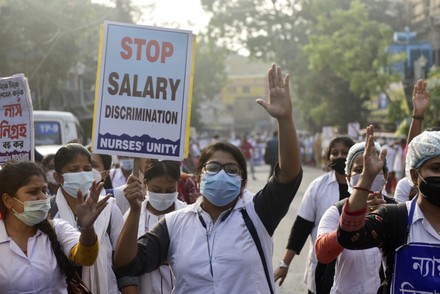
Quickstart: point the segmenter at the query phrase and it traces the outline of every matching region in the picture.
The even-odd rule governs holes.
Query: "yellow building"
[[[245,57],[241,56],[230,56],[227,62],[227,72],[228,76],[226,86],[221,90],[220,98],[224,105],[224,110],[231,118],[232,123],[231,128],[236,134],[247,133],[253,131],[262,132],[271,131],[271,121],[265,110],[254,101],[258,98],[265,98],[268,96],[267,71],[270,65],[262,63],[259,61],[252,61]]]

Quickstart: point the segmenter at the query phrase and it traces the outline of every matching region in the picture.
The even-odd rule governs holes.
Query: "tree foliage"
[[[95,4],[88,0],[78,0],[74,1],[62,0],[49,0],[45,1],[33,0],[16,1],[12,0],[5,0],[0,3],[0,18],[1,22],[0,31],[0,76],[9,76],[16,73],[24,73],[28,78],[34,101],[34,107],[38,109],[48,109],[54,104],[61,108],[66,102],[66,85],[68,78],[77,68],[79,64],[83,65],[85,87],[89,88],[95,83],[100,25],[105,20],[131,21],[130,15],[137,11],[130,6],[130,0],[116,0],[116,8]]]
[[[363,102],[380,90],[385,90],[394,79],[393,75],[382,70],[382,66],[391,61],[384,48],[391,39],[391,31],[402,26],[401,14],[396,13],[403,7],[385,0],[356,1],[352,0],[238,0],[228,1],[214,0],[202,0],[203,7],[213,15],[210,25],[214,37],[218,39],[219,43],[235,50],[245,48],[251,57],[280,64],[291,74],[294,104],[299,107],[303,119],[313,131],[327,124],[338,124],[344,129],[348,122],[356,121],[365,122],[368,111]]]
[[[427,127],[440,127],[440,68],[435,68],[429,73],[428,84],[428,89],[431,94],[431,101],[430,106],[427,112],[424,124]]]
[[[227,52],[224,48],[218,47],[212,39],[207,35],[200,34],[197,38],[195,61],[194,78],[192,101],[191,125],[198,129],[202,129],[202,123],[200,120],[200,106],[202,102],[216,99],[218,94],[226,81],[226,75],[224,62]]]
[[[337,9],[318,16],[318,22],[315,28],[315,34],[309,37],[309,43],[304,47],[309,56],[310,66],[315,70],[327,66],[331,68],[336,75],[350,84],[350,91],[359,96],[368,98],[373,94],[386,91],[391,82],[396,81],[401,77],[383,70],[388,64],[388,56],[386,48],[392,37],[392,29],[386,24],[369,19],[367,7],[358,1],[353,1],[348,9]]]

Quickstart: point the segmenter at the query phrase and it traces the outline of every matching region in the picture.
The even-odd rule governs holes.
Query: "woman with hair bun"
[[[121,277],[117,277],[113,271],[112,266],[111,259],[123,222],[123,217],[121,212],[115,204],[114,199],[101,195],[100,199],[108,199],[107,206],[99,216],[94,224],[94,228],[100,243],[100,247],[99,254],[95,263],[91,266],[78,267],[78,271],[84,282],[90,289],[94,293],[119,294],[119,290],[124,294],[136,289],[136,280],[132,278]],[[77,191],[80,190],[84,195],[88,195],[91,187],[96,181],[92,167],[92,161],[90,152],[81,144],[74,143],[70,143],[61,147],[57,152],[54,159],[55,169],[54,177],[60,185],[60,187],[55,198],[50,212],[53,218],[60,218],[67,221],[78,230],[82,229],[81,224],[77,222],[77,212],[74,205]]]
[[[93,225],[98,216],[106,206],[107,196],[98,202],[99,192],[102,186],[94,184],[91,189],[89,197],[85,200],[82,193],[78,191],[76,201],[76,210],[77,220],[81,227],[80,232],[63,220],[47,220],[50,202],[46,192],[46,185],[43,171],[34,162],[9,162],[4,165],[0,171],[0,210],[2,217],[0,221],[0,285],[1,293],[67,293],[66,275],[73,272],[72,263],[79,265],[92,265],[96,260],[99,248],[98,241]]]
[[[419,195],[411,200],[393,205],[386,205],[367,215],[367,200],[372,191],[369,189],[377,175],[382,170],[385,163],[386,150],[382,150],[378,155],[374,147],[374,126],[368,126],[365,141],[366,146],[363,156],[363,167],[361,175],[357,184],[343,208],[337,232],[338,243],[344,248],[355,250],[377,247],[381,249],[386,269],[385,274],[386,283],[383,283],[379,293],[433,293],[440,288],[439,269],[436,265],[440,257],[440,131],[426,131],[415,137],[408,146],[406,175],[419,190]]]
[[[251,201],[245,201],[243,194],[247,181],[246,160],[238,147],[224,142],[215,142],[205,148],[201,154],[196,172],[196,181],[200,188],[201,195],[195,203],[184,208],[167,214],[149,231],[138,239],[138,228],[144,194],[141,190],[141,182],[134,176],[130,176],[125,192],[131,208],[119,238],[114,256],[114,268],[119,274],[136,275],[154,271],[165,262],[169,263],[176,278],[176,283],[173,293],[190,293],[195,294],[222,293],[261,294],[274,293],[274,284],[272,274],[272,261],[273,245],[271,237],[281,220],[285,216],[301,182],[302,174],[298,141],[292,115],[288,76],[283,76],[279,67],[273,64],[268,73],[269,97],[268,102],[258,98],[257,102],[278,122],[279,140],[278,164],[273,175],[265,187],[256,194]]]
[[[186,207],[186,203],[178,200],[178,184],[180,177],[180,163],[175,161],[165,160],[161,161],[154,159],[146,159],[145,169],[143,177],[146,190],[146,197],[141,206],[138,231],[138,237],[140,237],[150,230],[154,225],[168,213]],[[166,262],[154,271],[138,276],[139,293],[171,293],[175,284],[175,279],[170,268]],[[128,217],[130,210],[129,209],[123,217]]]
[[[338,135],[330,140],[326,153],[326,159],[329,163],[330,171],[312,181],[305,192],[300,205],[297,216],[291,230],[283,260],[281,260],[278,267],[274,273],[274,278],[281,286],[287,275],[289,267],[295,255],[299,255],[305,243],[310,235],[312,244],[316,241],[318,226],[322,216],[329,207],[338,201],[349,196],[345,173],[345,162],[350,148],[355,144],[351,137],[344,135]],[[327,266],[318,262],[312,245],[309,250],[304,278],[304,281],[307,285],[309,294],[314,294],[329,293],[333,281],[325,281]]]

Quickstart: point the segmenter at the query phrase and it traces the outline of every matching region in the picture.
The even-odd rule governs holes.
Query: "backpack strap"
[[[50,196],[50,205],[51,207],[48,213],[51,219],[53,219],[57,213],[58,211],[58,207],[56,201],[56,195],[52,195],[54,196]]]
[[[339,215],[341,215],[343,207],[345,203],[348,199],[349,198],[345,198],[341,200],[340,200],[334,204],[337,208],[339,213]]]
[[[407,207],[405,202],[400,203],[393,205],[387,205],[387,217],[390,221],[390,222],[393,227],[390,233],[392,242],[392,246],[390,249],[394,255],[394,253],[397,248],[406,243],[407,237],[409,232],[408,219],[408,212]]]
[[[409,231],[408,218],[408,211],[405,203],[391,204],[386,204],[386,215],[390,223],[389,240],[389,245],[385,248],[383,248],[384,257],[386,258],[386,263],[384,271],[384,278],[380,287],[377,293],[389,293],[390,286],[394,271],[395,250],[406,243]],[[341,200],[334,204],[338,209],[340,215],[344,205],[348,198]]]
[[[383,249],[384,256],[386,260],[386,263],[384,271],[384,279],[380,288],[378,288],[383,290],[379,293],[389,293],[394,272],[395,254],[395,250],[399,247],[405,244],[407,239],[409,226],[407,225],[408,221],[408,212],[405,201],[402,203],[394,204],[390,204],[386,205],[386,215],[389,222],[389,245]]]
[[[268,268],[265,257],[258,234],[253,223],[248,214],[246,210],[247,209],[242,208],[241,211],[245,224],[251,235],[258,250],[263,266],[266,278],[270,291],[271,294],[275,294],[272,288],[271,277],[269,274]]]

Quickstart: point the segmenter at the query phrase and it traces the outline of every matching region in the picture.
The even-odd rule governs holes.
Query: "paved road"
[[[286,216],[281,222],[274,234],[274,251],[273,264],[275,268],[284,255],[285,249],[292,225],[296,217],[300,203],[306,189],[312,180],[323,174],[323,170],[319,169],[305,166],[307,167],[303,167],[304,173],[302,182],[298,192],[293,201]],[[304,272],[307,255],[310,243],[310,241],[307,241],[300,255],[295,257],[290,266],[288,275],[285,281],[281,287],[276,286],[277,292],[279,294],[302,294],[307,293],[307,289],[303,281]],[[262,188],[267,180],[269,170],[269,166],[256,166],[256,174],[257,180],[249,180],[247,187],[251,192],[256,192]]]

